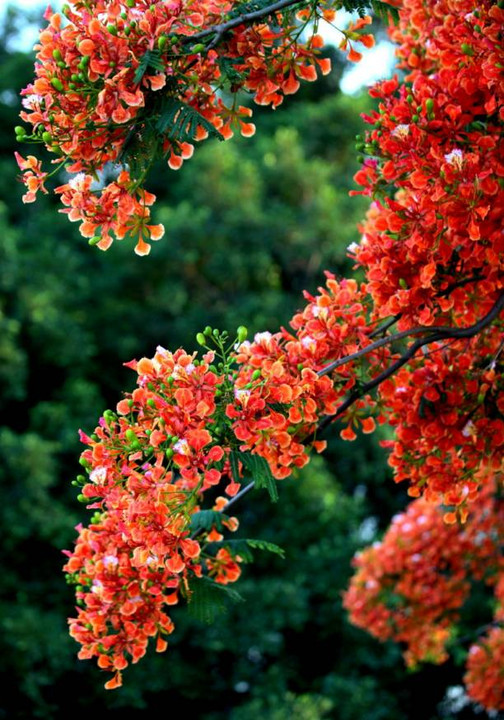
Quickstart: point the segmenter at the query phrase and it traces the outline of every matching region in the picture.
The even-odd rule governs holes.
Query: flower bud
[[[42,133],[42,140],[47,144],[51,144],[53,139],[51,133],[47,131],[46,131]]]
[[[204,347],[206,346],[206,338],[204,334],[200,332],[196,334],[196,339],[198,343],[199,344]]]
[[[248,329],[244,326],[239,326],[237,330],[237,338],[239,343],[243,343],[246,339],[248,334]]]
[[[50,81],[53,88],[60,92],[63,91],[63,85],[61,81],[58,78],[54,77]]]
[[[88,244],[91,246],[93,246],[100,242],[101,238],[101,236],[94,236],[88,240]]]
[[[191,52],[194,53],[199,53],[204,51],[206,47],[203,43],[198,43],[191,48]]]
[[[257,369],[253,372],[251,379],[253,381],[257,380],[257,379],[261,378],[262,372],[261,374],[261,370]]]

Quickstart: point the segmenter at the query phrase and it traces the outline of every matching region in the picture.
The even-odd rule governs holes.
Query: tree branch
[[[257,10],[241,14],[225,22],[216,25],[189,36],[187,36],[181,41],[184,43],[199,41],[212,35],[214,35],[213,39],[206,49],[208,50],[216,46],[225,34],[228,31],[242,24],[258,21],[287,7],[295,5],[305,5],[306,3],[295,0],[278,0],[278,1]]]
[[[504,291],[499,297],[493,307],[486,315],[473,325],[463,328],[444,327],[414,328],[380,340],[358,352],[340,359],[318,373],[321,377],[331,371],[328,367],[337,367],[353,359],[360,357],[365,353],[412,334],[418,334],[422,332],[431,332],[428,337],[419,339],[414,343],[387,369],[352,393],[337,409],[334,415],[325,417],[319,425],[317,432],[322,432],[354,403],[358,399],[372,390],[392,375],[412,358],[420,348],[430,343],[445,339],[460,339],[473,337],[483,330],[495,320],[504,308]],[[238,492],[236,496],[230,499],[221,511],[226,510],[250,491],[256,484],[252,481]],[[308,444],[315,436],[314,432],[303,441]]]
[[[412,358],[422,346],[445,339],[460,339],[472,337],[480,332],[493,322],[504,308],[504,291],[499,297],[491,310],[474,325],[464,328],[438,328],[428,337],[419,339],[408,348],[392,365],[370,381],[353,392],[339,407],[330,421],[335,419],[344,412],[358,399],[372,390],[392,375]],[[404,336],[402,332],[395,337]],[[340,360],[348,361],[348,357]]]
[[[360,350],[352,354],[343,357],[331,363],[317,373],[320,377],[329,373],[347,363],[364,356],[377,349],[410,336],[427,333],[433,334],[422,341],[417,341],[413,347],[419,348],[426,344],[441,339],[470,337],[476,334],[494,319],[500,312],[504,304],[504,296],[501,296],[497,301],[493,309],[480,321],[474,325],[467,328],[455,328],[447,326],[423,326],[409,329],[380,339]],[[484,323],[482,328],[478,328],[480,323]],[[486,319],[491,315],[490,321]],[[384,325],[381,330],[386,329]],[[492,315],[495,310],[496,315]]]

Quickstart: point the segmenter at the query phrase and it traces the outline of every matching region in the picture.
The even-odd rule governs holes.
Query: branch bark
[[[189,36],[186,36],[181,42],[186,43],[200,41],[214,34],[214,38],[206,48],[208,50],[216,46],[220,41],[226,32],[240,25],[248,23],[254,23],[287,7],[295,5],[304,5],[308,3],[299,0],[278,0],[278,1],[257,10],[241,14],[225,22],[216,25]]]

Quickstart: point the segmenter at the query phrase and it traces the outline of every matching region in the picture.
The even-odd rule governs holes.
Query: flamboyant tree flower
[[[392,524],[382,542],[363,552],[345,601],[353,621],[381,638],[405,642],[407,663],[445,660],[462,606],[476,579],[496,592],[495,623],[469,651],[466,679],[469,695],[492,710],[504,709],[504,683],[499,672],[503,649],[502,494],[504,435],[504,236],[501,223],[504,209],[504,88],[503,3],[484,0],[475,8],[470,0],[405,0],[397,3],[399,22],[391,27],[404,77],[380,81],[370,92],[379,102],[357,147],[365,156],[355,180],[371,201],[361,241],[348,250],[360,269],[361,282],[332,275],[293,317],[290,328],[258,334],[249,342],[242,327],[234,339],[209,327],[196,336],[204,355],[158,348],[153,358],[128,363],[137,374],[137,387],[103,415],[93,435],[84,435],[80,499],[96,511],[89,528],[79,528],[79,538],[64,567],[76,587],[77,617],[70,619],[71,633],[82,644],[81,657],[96,657],[100,667],[113,673],[106,687],[118,687],[125,665],[142,657],[152,636],[162,651],[173,626],[166,609],[183,598],[196,604],[206,586],[226,591],[239,578],[243,556],[227,538],[239,525],[226,511],[254,486],[265,488],[277,500],[276,484],[309,461],[309,449],[324,450],[323,428],[340,420],[342,437],[350,441],[386,422],[394,429],[394,438],[385,443],[396,482],[405,484],[414,501]],[[163,230],[149,220],[153,197],[142,185],[151,157],[161,151],[174,169],[193,154],[193,142],[212,134],[253,133],[249,110],[237,102],[226,106],[218,90],[226,84],[251,91],[258,103],[275,107],[305,79],[316,80],[316,66],[327,71],[317,34],[301,45],[295,37],[298,27],[284,5],[240,15],[234,5],[103,1],[73,4],[64,27],[58,15],[41,35],[36,82],[25,91],[26,119],[57,156],[55,163],[71,161],[72,178],[58,189],[70,219],[82,222],[81,232],[105,250],[114,237],[136,234],[139,254],[148,253],[147,240],[160,238]],[[37,159],[18,159],[31,201],[47,179]],[[337,4],[296,7],[299,20],[332,19]],[[346,47],[356,56],[352,43],[372,44],[364,17],[346,32]],[[108,163],[123,165],[115,180],[96,191],[94,175]]]
[[[137,240],[135,252],[141,256],[150,253],[149,241],[161,239],[164,229],[150,221],[150,209],[156,198],[144,188],[144,181],[155,158],[163,157],[174,171],[193,155],[194,143],[212,136],[224,141],[237,132],[248,138],[255,133],[251,109],[240,104],[240,93],[248,92],[257,104],[276,107],[299,88],[299,80],[315,81],[318,70],[326,75],[331,69],[330,60],[319,56],[324,43],[315,28],[319,22],[334,21],[336,9],[353,4],[336,0],[310,3],[308,10],[296,14],[297,2],[259,2],[253,12],[236,0],[172,0],[92,0],[88,2],[73,0],[60,13],[46,12],[47,27],[40,32],[34,81],[23,92],[22,120],[32,126],[31,134],[22,126],[16,127],[17,139],[42,143],[55,157],[53,174],[64,168],[71,178],[56,188],[70,220],[80,222],[80,233],[104,251],[113,241],[129,235]],[[49,174],[41,170],[40,162],[30,155],[26,160],[17,156],[27,190],[22,200],[32,203]],[[360,31],[372,19],[368,16],[342,35],[348,41],[372,45],[372,35]],[[349,54],[350,59],[358,59],[353,47]]]

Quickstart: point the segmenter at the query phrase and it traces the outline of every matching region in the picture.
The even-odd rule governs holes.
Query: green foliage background
[[[209,141],[178,174],[159,166],[148,187],[159,196],[155,219],[164,223],[168,233],[145,260],[134,256],[131,242],[116,243],[105,255],[88,245],[57,211],[51,195],[24,207],[13,158],[18,90],[31,80],[32,58],[12,48],[12,19],[7,19],[0,37],[0,426],[0,556],[3,569],[0,579],[0,718],[69,718],[101,710],[113,717],[136,717],[149,710],[205,720],[319,720],[396,720],[437,718],[445,687],[459,681],[460,670],[450,665],[407,675],[396,646],[382,646],[346,622],[340,596],[348,581],[352,553],[375,537],[405,500],[403,491],[393,488],[376,438],[366,437],[349,446],[333,431],[329,452],[280,486],[280,504],[271,506],[266,493],[257,492],[239,507],[242,537],[258,537],[286,547],[286,560],[256,552],[257,563],[246,567],[238,588],[247,601],[232,607],[210,627],[189,619],[184,608],[175,609],[176,632],[165,656],[150,655],[126,673],[124,689],[110,693],[103,689],[104,676],[91,664],[76,660],[77,645],[67,636],[65,618],[73,613],[73,597],[63,580],[61,548],[70,547],[75,537],[74,525],[88,520],[69,483],[78,471],[78,427],[91,431],[104,408],[113,406],[135,378],[121,363],[152,353],[156,345],[195,349],[195,333],[207,324],[232,330],[243,323],[253,332],[280,327],[302,304],[302,289],[315,290],[326,268],[342,275],[351,271],[345,247],[357,238],[356,226],[366,202],[347,198],[355,167],[353,144],[369,100],[343,96],[338,90],[339,63],[333,76],[305,89],[275,113],[257,110],[258,133],[253,140],[236,139],[221,146]],[[474,717],[468,709],[456,717]]]

